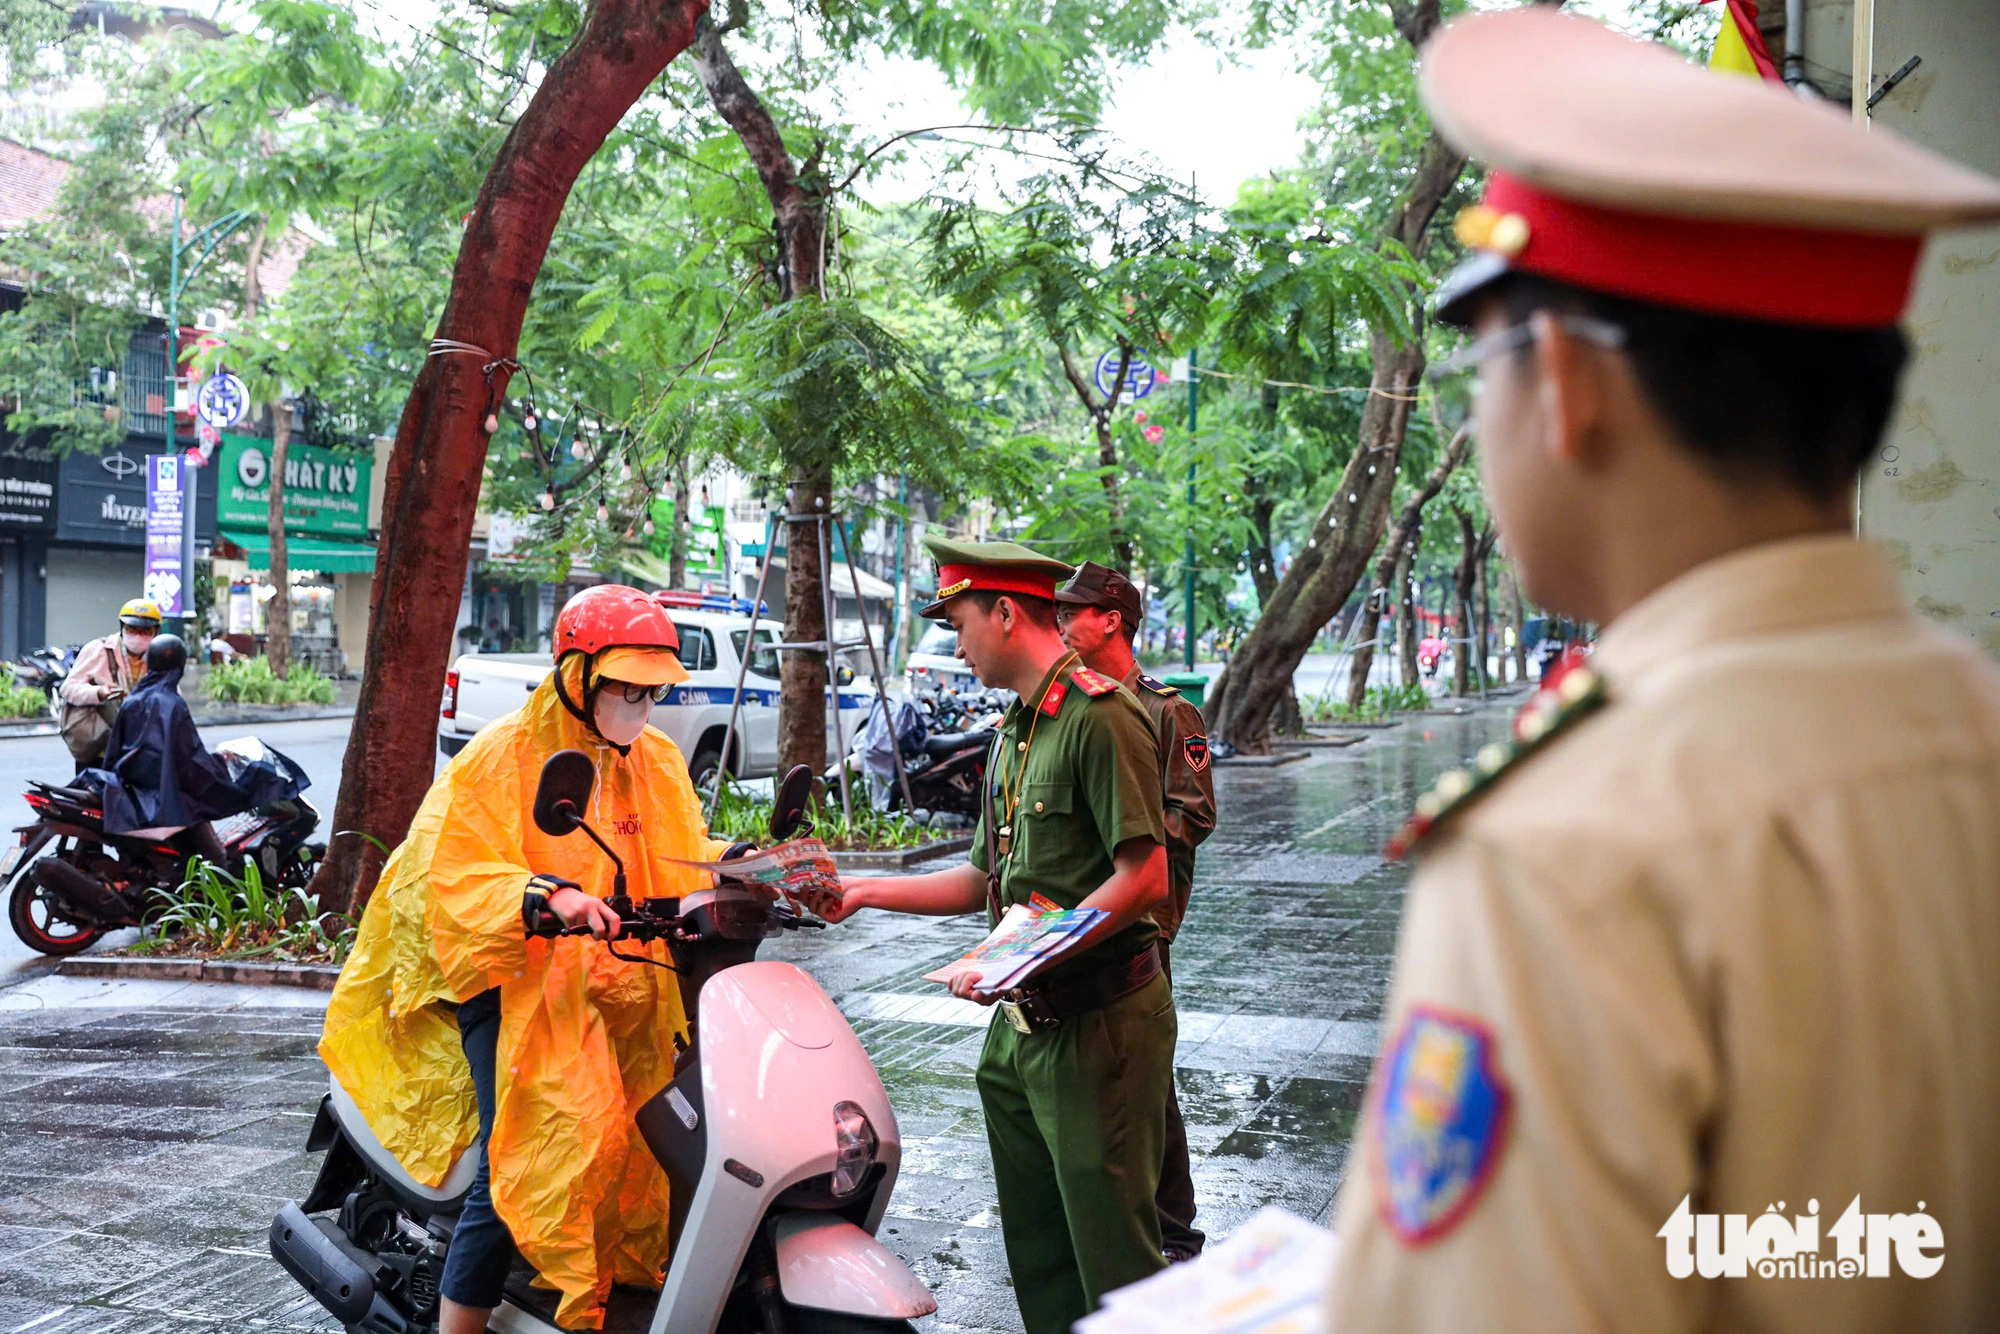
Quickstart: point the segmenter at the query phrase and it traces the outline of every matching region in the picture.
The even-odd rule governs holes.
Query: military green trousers
[[[1072,1323],[1095,1309],[1104,1294],[1164,1268],[1156,1200],[1177,1027],[1170,983],[1162,974],[1134,993],[1042,1033],[1021,1034],[996,1012],[976,1072],[994,1164],[1002,1229],[1015,1293],[1027,1334],[1068,1334]]]

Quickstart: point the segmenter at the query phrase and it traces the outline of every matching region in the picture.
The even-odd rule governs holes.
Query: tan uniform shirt
[[[1595,659],[1611,699],[1435,832],[1409,891],[1378,1069],[1338,1205],[1335,1331],[1964,1331],[2000,1323],[2000,674],[1968,646],[1917,621],[1879,551],[1839,536],[1766,544],[1707,563],[1649,597],[1607,630]],[[1861,1215],[1927,1215],[1941,1234],[1937,1274],[1914,1279],[1885,1246],[1886,1277],[1672,1277],[1662,1232],[1687,1197],[1691,1214],[1817,1216],[1818,1261],[1837,1259],[1840,1218],[1858,1195]]]
[[[1185,916],[1191,893],[1195,850],[1215,828],[1216,808],[1207,737],[1201,713],[1177,691],[1145,675],[1136,665],[1121,683],[1139,700],[1156,732],[1164,778],[1164,814],[1171,900],[1153,913],[1165,942],[1172,943]]]

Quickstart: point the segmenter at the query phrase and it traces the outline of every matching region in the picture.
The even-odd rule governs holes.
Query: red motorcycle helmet
[[[580,652],[593,657],[613,647],[663,648],[678,653],[679,643],[675,624],[662,606],[647,594],[628,586],[607,584],[590,587],[571,597],[557,617],[552,638],[552,654],[558,665],[568,653]]]

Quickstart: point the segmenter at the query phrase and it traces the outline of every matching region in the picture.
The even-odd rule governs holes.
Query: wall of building
[[[1905,326],[1914,352],[1898,411],[1879,457],[1862,475],[1860,529],[1887,546],[1918,609],[1933,622],[1964,632],[2000,661],[2000,351],[2000,227],[1956,230],[1931,240]],[[1872,121],[1984,172],[2000,177],[2000,8],[1991,0],[1875,0],[1873,66],[1876,85],[1915,54],[1922,64],[1876,106]]]
[[[46,552],[47,598],[44,637],[49,644],[82,643],[109,633],[116,625],[118,608],[128,599],[141,595],[143,558],[139,550],[100,550],[55,546]]]

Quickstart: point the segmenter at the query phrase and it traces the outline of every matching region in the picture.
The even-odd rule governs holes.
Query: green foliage
[[[1390,686],[1372,685],[1367,688],[1360,708],[1350,708],[1345,701],[1345,688],[1301,701],[1301,711],[1307,722],[1373,722],[1387,720],[1394,712],[1430,709],[1434,703],[1422,684],[1398,685]]]
[[[0,682],[0,718],[32,718],[46,715],[48,711],[48,700],[41,690],[17,686],[12,681]]]
[[[816,836],[832,851],[883,851],[914,847],[937,840],[938,833],[898,812],[883,812],[870,807],[858,786],[855,793],[857,800],[851,821],[843,812],[838,791],[830,789],[817,796],[809,811]],[[709,826],[711,837],[756,843],[768,843],[772,798],[756,795],[740,783],[725,776]]]
[[[355,923],[339,913],[322,913],[301,888],[266,885],[257,864],[248,861],[239,877],[199,858],[194,858],[183,884],[164,895],[168,903],[134,951],[158,954],[191,954],[220,959],[270,957],[297,962],[342,963],[352,948],[356,933]]]
[[[301,704],[332,704],[336,697],[336,686],[310,664],[302,661],[292,663],[286,675],[280,677],[273,670],[267,657],[249,657],[209,667],[204,684],[205,693],[211,702],[226,703],[290,705]]]

